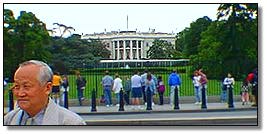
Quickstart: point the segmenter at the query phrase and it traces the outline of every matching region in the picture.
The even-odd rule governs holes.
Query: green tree
[[[188,58],[187,54],[186,53],[187,49],[186,51],[187,43],[190,42],[186,40],[190,38],[188,37],[189,29],[190,28],[185,28],[183,31],[179,32],[176,36],[175,45],[175,49],[177,53],[178,54],[174,57],[183,58]]]
[[[89,41],[81,39],[80,35],[74,34],[67,38],[57,37],[53,37],[53,42],[50,48],[48,49],[53,53],[53,57],[51,63],[53,67],[53,69],[61,73],[66,73],[71,69],[83,68],[94,67],[96,63],[97,63],[102,59],[108,58],[110,55],[110,51],[98,40],[91,40]]]
[[[166,59],[173,58],[174,52],[174,45],[164,40],[157,40],[157,39],[153,41],[153,45],[149,48],[148,53],[148,57],[152,59]]]
[[[181,52],[182,57],[184,58],[188,58],[192,55],[196,55],[198,52],[198,47],[200,43],[201,38],[201,34],[204,30],[205,31],[212,21],[209,17],[205,16],[203,17],[198,19],[194,22],[191,23],[189,28],[186,28],[182,31],[177,34],[176,39],[176,51]]]
[[[49,61],[51,55],[50,54],[47,50],[46,48],[48,47],[50,43],[50,39],[51,39],[46,29],[46,27],[44,23],[37,18],[36,18],[34,14],[30,12],[28,13],[24,11],[21,11],[20,14],[17,19],[14,18],[12,10],[6,9],[4,11],[4,69],[5,67],[4,75],[7,76],[12,76],[12,75],[18,64],[26,60],[34,59],[39,60],[45,61],[45,62]]]
[[[255,4],[241,5],[243,4],[222,4],[218,9],[218,20],[214,22],[210,25],[206,31],[201,34],[201,39],[198,54],[193,56],[192,57],[192,62],[194,66],[201,66],[206,69],[209,76],[219,78],[226,75],[226,73],[231,72],[236,78],[240,79],[244,77],[243,75],[245,75],[254,68],[257,67],[257,46],[258,48],[257,39],[258,38],[257,31],[257,8],[255,8]]]

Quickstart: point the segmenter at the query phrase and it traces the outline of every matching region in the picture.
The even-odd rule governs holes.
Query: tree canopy
[[[110,52],[101,41],[97,40],[90,40],[90,42],[86,40],[81,39],[80,35],[71,33],[76,30],[70,26],[65,26],[64,24],[54,23],[58,27],[52,30],[46,29],[46,25],[40,20],[31,12],[21,11],[19,16],[15,18],[12,11],[8,9],[4,9],[4,73],[4,77],[12,77],[14,72],[20,63],[30,59],[40,60],[46,62],[51,66],[53,70],[62,73],[67,73],[71,70],[79,68],[89,67],[93,67],[100,60],[104,58],[109,58]],[[59,36],[49,36],[49,32],[57,31],[61,31]],[[64,37],[66,32],[70,33],[70,37]]]
[[[214,21],[208,28],[201,33],[201,37],[200,44],[198,48],[198,54],[192,55],[191,60],[195,68],[201,67],[205,69],[211,78],[212,77],[219,78],[220,76],[224,76],[229,72],[233,74],[237,78],[241,79],[249,72],[255,68],[257,68],[258,55],[257,50],[258,46],[257,17],[257,4],[222,4],[218,9],[218,20]]]
[[[4,36],[4,76],[10,76],[14,71],[18,65],[20,63],[26,60],[32,59],[41,60],[48,62],[51,56],[51,54],[47,49],[50,43],[50,37],[46,29],[45,23],[44,23],[37,18],[36,17],[33,13],[29,12],[22,11],[21,10],[20,15],[17,19],[13,16],[13,12],[11,10],[5,9],[4,10],[4,28],[3,32]]]

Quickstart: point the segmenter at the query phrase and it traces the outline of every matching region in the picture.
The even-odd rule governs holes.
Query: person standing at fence
[[[59,104],[60,102],[59,97],[60,91],[60,87],[62,82],[62,78],[60,77],[59,72],[54,72],[52,83],[53,83],[52,92],[52,97],[56,104]]]
[[[83,93],[86,87],[86,82],[87,82],[85,78],[81,76],[80,72],[77,72],[77,79],[76,80],[78,97],[79,105],[82,106],[82,101],[84,100],[84,96]]]
[[[125,81],[124,84],[124,99],[126,103],[126,105],[129,105],[130,103],[130,99],[129,101],[130,97],[129,99],[130,95],[131,89],[131,81],[129,77],[127,76]]]
[[[164,83],[162,79],[162,76],[159,76],[158,78],[157,91],[158,89],[159,99],[159,105],[163,105],[164,103],[164,97],[165,87]]]
[[[221,90],[221,96],[220,97],[221,103],[225,103],[227,99],[227,88],[225,84],[224,86],[224,80],[225,78],[224,77],[222,78],[220,84],[221,82],[221,88],[222,92]]]
[[[142,89],[143,101],[145,105],[146,103],[146,98],[145,87],[145,83],[148,71],[149,70],[145,70],[143,74],[141,76],[141,81]]]
[[[153,94],[156,89],[156,85],[152,77],[152,75],[149,71],[149,73],[147,73],[147,77],[145,81],[145,90],[146,96],[148,94],[148,90],[150,90],[150,93],[151,97],[150,95],[151,103],[153,103]]]
[[[105,76],[102,78],[102,82],[101,83],[103,88],[105,101],[106,107],[108,107],[112,106],[112,100],[111,91],[113,84],[113,80],[112,76],[109,75],[109,71],[105,71]]]
[[[115,94],[116,96],[117,102],[116,106],[119,106],[120,104],[120,99],[122,99],[124,98],[120,98],[120,92],[123,88],[122,81],[119,77],[119,74],[117,73],[116,72],[114,81],[113,84],[114,82],[112,90]]]
[[[224,80],[223,84],[225,85],[227,90],[229,95],[228,94],[228,101],[229,99],[229,98],[232,99],[229,97],[233,97],[231,96],[229,96],[230,94],[229,93],[231,89],[232,91],[233,92],[235,81],[231,74],[232,73],[228,73],[226,78]]]
[[[178,97],[179,96],[179,88],[181,84],[181,82],[182,82],[180,77],[178,73],[177,73],[175,69],[174,69],[171,74],[170,74],[168,79],[168,83],[171,89],[170,90],[170,105],[172,106],[174,104],[174,100],[175,88],[177,88],[178,90],[177,89],[178,93]]]
[[[257,69],[255,69],[250,73],[248,74],[247,78],[246,78],[250,85],[251,83],[252,87],[252,93],[251,91],[252,95],[252,102],[254,103],[251,105],[257,107],[258,103],[258,73]]]
[[[200,85],[200,80],[201,76],[197,73],[199,72],[197,71],[194,72],[193,81],[194,88],[195,98],[195,104],[201,104],[201,92],[200,87],[201,83]]]
[[[151,76],[155,84],[155,87],[152,93],[152,106],[154,106],[155,105],[154,100],[154,98],[157,93],[156,84],[157,86],[158,80],[157,78],[154,74],[154,72],[151,72]]]
[[[207,89],[208,85],[207,87],[208,80],[207,77],[205,73],[204,74],[201,68],[200,70],[199,68],[198,73],[200,76],[200,81],[201,87],[200,85],[201,92],[202,94],[203,88],[205,90],[204,94],[206,97],[201,100],[205,99],[204,100],[207,104],[207,97],[208,99],[207,94]]]
[[[244,104],[248,105],[249,99],[249,85],[247,80],[245,79],[244,78],[241,88],[241,95],[242,105],[246,105]]]
[[[80,116],[75,113],[56,104],[49,96],[51,90],[53,85],[52,86],[53,73],[50,67],[45,63],[41,61],[34,60],[30,60],[22,63],[16,71],[14,77],[14,85],[12,88],[13,93],[17,100],[18,107],[8,113],[4,117],[4,125],[84,125],[86,124]]]
[[[65,100],[67,96],[64,96],[67,94],[65,93],[69,91],[69,85],[68,76],[67,75],[63,75],[63,81],[62,85],[63,89],[62,98],[61,96],[63,104],[65,105],[66,104],[63,102],[67,101],[69,100]],[[67,106],[63,106],[65,107]]]
[[[135,71],[134,75],[131,78],[132,94],[132,105],[134,105],[133,108],[135,109],[136,107],[140,109],[142,109],[140,105],[140,100],[142,96],[142,91],[141,82],[141,78],[138,74],[138,71]]]

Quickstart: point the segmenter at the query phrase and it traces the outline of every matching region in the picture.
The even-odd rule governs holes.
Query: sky
[[[128,30],[136,30],[142,32],[148,32],[150,28],[158,32],[173,33],[171,32],[177,33],[190,26],[190,22],[191,23],[201,17],[207,16],[213,20],[216,20],[217,9],[219,6],[219,4],[4,4],[4,9],[11,9],[13,12],[15,17],[19,16],[21,10],[22,11],[31,12],[35,14],[37,18],[46,23],[47,29],[52,29],[57,27],[53,23],[58,23],[73,27],[75,30],[74,34],[90,34],[104,32],[105,28],[107,32],[114,31],[123,31],[127,30],[127,15],[128,17]]]

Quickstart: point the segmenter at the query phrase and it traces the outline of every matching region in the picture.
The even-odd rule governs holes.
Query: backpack
[[[162,81],[160,83],[159,81],[158,91],[160,92],[164,92],[165,90],[165,86]]]

